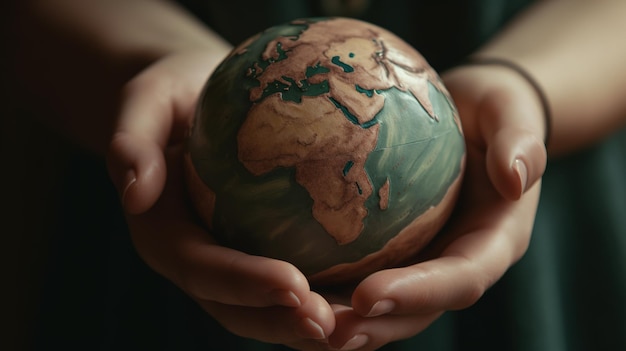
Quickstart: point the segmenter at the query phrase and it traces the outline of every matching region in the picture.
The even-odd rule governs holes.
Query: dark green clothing
[[[418,49],[435,69],[441,70],[457,62],[475,49],[478,45],[486,40],[529,1],[523,0],[426,0],[370,0],[369,5],[359,14],[358,18],[377,24],[400,36]],[[179,0],[221,35],[235,45],[252,35],[270,26],[290,21],[297,18],[326,16],[330,13],[324,12],[321,0],[305,1],[280,0],[262,1],[237,0],[221,1],[192,0]]]
[[[535,228],[528,252],[477,304],[463,311],[447,313],[423,333],[411,339],[387,345],[383,350],[517,350],[521,351],[626,350],[626,159],[626,129],[601,143],[566,158],[551,161],[546,173]],[[234,336],[223,329],[174,286],[150,270],[137,256],[130,242],[115,192],[108,181],[103,163],[78,153],[68,165],[65,195],[60,201],[53,245],[35,342],[36,350],[77,349],[118,350],[286,350],[283,346],[268,345]],[[390,0],[373,2],[361,17],[391,30],[413,44],[437,70],[441,70],[460,60],[484,41],[524,5],[525,1],[470,0],[460,1],[428,1]],[[186,1],[189,8],[235,44],[268,26],[300,17],[324,15],[318,2],[283,1],[253,2],[236,0],[218,1]],[[279,11],[274,9],[281,4],[286,7]]]

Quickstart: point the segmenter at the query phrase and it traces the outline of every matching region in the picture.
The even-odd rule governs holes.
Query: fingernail
[[[289,307],[297,307],[301,306],[301,302],[297,296],[292,291],[282,290],[274,290],[269,293],[269,297],[272,302],[278,305]]]
[[[126,207],[126,203],[128,191],[132,185],[137,181],[135,172],[132,169],[126,172],[123,182],[124,182],[124,188],[121,194],[121,201],[124,207]]]
[[[303,337],[317,340],[321,340],[327,338],[321,326],[309,318],[303,318],[296,326],[296,332],[299,336]]]
[[[358,334],[354,336],[340,348],[341,351],[345,351],[354,350],[362,347],[368,342],[369,338],[367,335],[363,334]]]
[[[395,302],[392,300],[388,299],[384,299],[379,301],[374,304],[369,312],[366,316],[367,317],[373,317],[378,316],[389,313],[390,312],[395,308]]]
[[[517,173],[520,180],[522,192],[522,195],[526,190],[528,178],[528,172],[527,168],[525,164],[522,160],[518,159],[517,158],[514,162],[514,167]]]

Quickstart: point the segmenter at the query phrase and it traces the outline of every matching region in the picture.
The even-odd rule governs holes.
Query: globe
[[[457,110],[437,74],[415,49],[387,30],[360,20],[341,18],[312,18],[297,20],[267,29],[237,46],[209,78],[199,99],[197,110],[188,134],[185,165],[189,194],[198,213],[212,235],[223,245],[249,253],[287,261],[295,265],[315,284],[340,284],[355,281],[381,269],[407,264],[432,240],[446,222],[455,204],[464,170],[465,146]]]

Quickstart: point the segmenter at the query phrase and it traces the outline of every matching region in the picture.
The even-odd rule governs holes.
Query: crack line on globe
[[[378,147],[372,152],[375,152],[394,148],[399,147],[410,145],[425,143],[428,143],[440,137],[443,137],[455,131],[453,130],[448,130],[444,132],[432,137],[401,143],[383,147]]]

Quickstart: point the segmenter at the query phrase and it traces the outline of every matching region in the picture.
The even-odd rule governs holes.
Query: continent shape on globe
[[[246,72],[248,76],[259,81],[259,86],[250,90],[250,99],[254,104],[238,134],[239,158],[249,171],[257,175],[265,174],[278,167],[296,167],[296,181],[307,190],[313,199],[313,215],[340,245],[355,240],[363,229],[363,221],[368,212],[364,204],[374,189],[365,170],[365,161],[376,146],[379,126],[376,118],[386,102],[380,92],[394,87],[411,93],[434,120],[438,119],[430,102],[428,82],[441,88],[440,80],[420,55],[411,55],[413,49],[394,37],[381,37],[379,33],[365,32],[359,27],[346,25],[343,20],[311,22],[307,29],[296,37],[279,37],[268,43],[261,57],[262,66],[258,62]],[[379,191],[380,207],[386,209],[389,186],[388,182]],[[315,58],[317,62],[311,62],[310,58]]]

